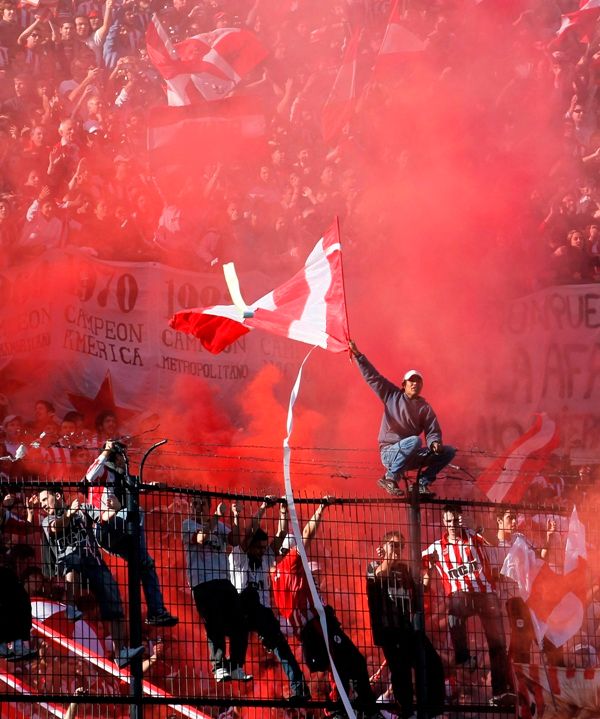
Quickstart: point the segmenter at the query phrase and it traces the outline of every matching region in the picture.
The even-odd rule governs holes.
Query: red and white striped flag
[[[550,455],[559,445],[559,437],[556,423],[545,413],[535,414],[535,420],[531,428],[514,442],[505,454],[501,456],[485,469],[477,480],[477,485],[488,497],[493,502],[517,503],[521,501],[527,489],[535,477],[545,465]]]
[[[584,644],[583,648],[590,652],[589,658],[576,666],[561,667],[552,665],[514,663],[513,667],[518,698],[517,705],[517,719],[585,719],[600,716],[600,669],[595,666],[594,646]]]
[[[317,243],[300,271],[289,280],[249,306],[243,303],[233,268],[229,271],[228,286],[235,304],[192,309],[176,313],[170,321],[171,328],[196,336],[209,351],[218,353],[252,329],[259,329],[336,352],[347,351],[349,335],[346,312],[342,268],[341,245],[336,221]]]
[[[519,589],[519,594],[529,608],[538,644],[546,637],[557,646],[561,646],[575,635],[581,628],[585,614],[587,589],[591,587],[588,568],[584,525],[579,520],[575,507],[570,518],[564,561],[564,569],[562,574],[558,574],[551,569],[548,563],[537,557],[535,550],[521,534],[517,536],[508,552],[501,569],[501,574],[515,581]]]
[[[426,42],[404,26],[400,11],[399,0],[395,0],[375,65],[375,72],[378,74],[385,71],[397,69],[399,65],[404,63],[407,58],[423,52],[427,46]]]
[[[205,101],[219,100],[228,96],[248,73],[264,60],[268,52],[253,33],[248,30],[237,28],[223,28],[190,37],[178,43],[172,43],[167,32],[155,14],[147,27],[146,40],[149,57],[166,82],[168,104],[174,106],[187,105]]]
[[[557,32],[557,38],[561,38],[565,32],[572,30],[576,31],[583,35],[591,34],[595,23],[600,15],[600,0],[581,0],[579,10],[562,16],[560,28]]]
[[[344,126],[351,119],[356,99],[356,81],[358,50],[360,30],[357,30],[351,38],[346,49],[342,63],[337,74],[330,94],[323,108],[322,115],[322,129],[325,142],[329,142],[336,137]]]

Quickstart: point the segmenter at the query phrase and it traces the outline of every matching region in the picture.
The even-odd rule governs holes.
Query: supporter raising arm
[[[247,620],[248,630],[257,634],[266,650],[273,653],[278,660],[289,681],[290,687],[289,700],[296,703],[310,698],[309,690],[299,665],[281,629],[279,621],[275,616],[271,607],[271,594],[270,571],[274,567],[279,550],[287,531],[287,508],[285,503],[272,496],[267,496],[253,517],[241,544],[233,547],[229,560],[230,579],[239,593],[242,606]],[[279,502],[279,517],[277,534],[271,544],[265,530],[261,528],[260,521],[267,509],[276,506]],[[239,507],[235,506],[234,527],[240,520]]]
[[[406,470],[420,469],[418,492],[425,496],[430,494],[428,487],[436,478],[438,473],[451,462],[456,452],[455,448],[443,445],[441,428],[434,410],[421,395],[423,384],[423,375],[415,369],[405,372],[401,388],[384,378],[359,350],[355,342],[350,339],[349,348],[365,380],[385,405],[378,438],[381,459],[387,474],[377,483],[392,495],[403,494],[398,481]],[[421,443],[420,434],[425,436],[426,447]]]
[[[292,535],[288,535],[282,546],[281,552],[284,556],[275,566],[272,577],[273,598],[280,615],[286,619],[301,645],[305,662],[311,672],[328,671],[335,691],[335,685],[320,621],[301,558]],[[368,719],[383,719],[376,707],[376,699],[371,688],[366,660],[356,646],[344,631],[333,607],[321,600],[324,606],[327,624],[327,639],[330,652],[345,691],[352,685],[356,696],[356,704]],[[302,538],[304,547],[308,550],[322,521],[325,510],[334,500],[330,497],[324,497],[303,529]],[[309,561],[309,568],[315,585],[320,595],[327,575],[317,561]],[[340,702],[336,712],[330,717],[340,719],[347,715]]]

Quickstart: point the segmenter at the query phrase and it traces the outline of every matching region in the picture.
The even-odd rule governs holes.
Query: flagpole
[[[349,321],[347,307],[347,302],[345,286],[345,281],[343,263],[343,254],[340,250],[340,266],[342,278],[342,287],[344,302],[344,309],[346,321],[348,332],[348,337],[351,337],[349,326]],[[342,245],[341,240],[341,234],[340,229],[339,216],[335,214],[335,220],[338,240],[341,248]]]
[[[540,652],[541,660],[542,665],[543,665],[546,678],[548,685],[549,692],[551,695],[553,706],[555,711],[558,711],[557,703],[555,698],[554,693],[551,689],[551,683],[548,668],[546,657],[543,647],[543,637],[538,644],[538,648]]]

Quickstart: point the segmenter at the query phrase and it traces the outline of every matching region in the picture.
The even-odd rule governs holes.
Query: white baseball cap
[[[280,551],[284,553],[290,550],[296,546],[296,541],[293,534],[289,533],[284,539],[281,546]]]
[[[416,375],[417,376],[422,380],[423,380],[423,376],[422,375],[418,370],[412,369],[408,371],[405,374],[403,378],[403,382],[408,380],[412,377]]]

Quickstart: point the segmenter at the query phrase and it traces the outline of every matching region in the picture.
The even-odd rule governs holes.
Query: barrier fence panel
[[[290,531],[285,501],[275,497],[142,485],[138,551],[132,544],[134,505],[126,503],[128,487],[115,485],[46,484],[38,479],[13,478],[3,486],[0,675],[1,717],[128,717],[132,709],[151,717],[301,717],[346,716],[328,668],[329,658],[300,556]],[[587,679],[581,695],[596,686],[600,604],[595,594],[597,527],[590,506],[579,507],[579,525],[567,506],[531,505],[514,507],[452,500],[297,496],[296,503],[311,575],[325,607],[330,653],[357,716],[397,717],[499,713],[514,713],[514,703],[538,707],[567,700],[565,677]],[[139,585],[131,585],[131,565],[137,564]]]

